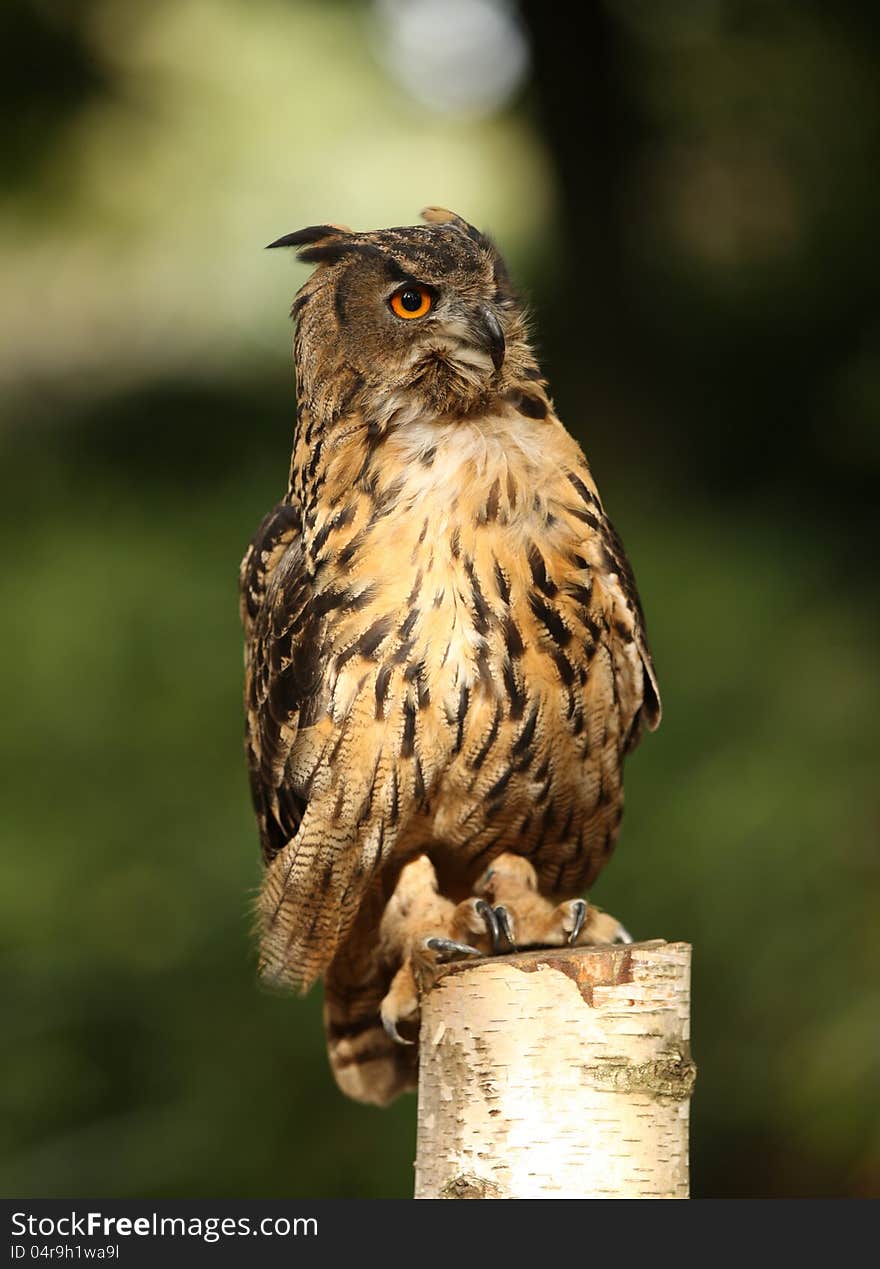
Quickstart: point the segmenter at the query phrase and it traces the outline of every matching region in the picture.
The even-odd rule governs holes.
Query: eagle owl
[[[556,416],[503,260],[490,239],[452,212],[429,207],[421,225],[361,233],[331,224],[303,229],[270,245],[292,247],[316,269],[293,301],[297,406],[288,491],[259,527],[241,566],[246,655],[247,755],[266,868],[259,904],[262,973],[304,991],[323,975],[330,1065],[344,1093],[382,1105],[415,1082],[418,988],[442,959],[541,944],[604,942],[624,933],[614,920],[580,898],[610,856],[622,815],[622,759],[660,718],[659,697],[632,572],[581,450]]]

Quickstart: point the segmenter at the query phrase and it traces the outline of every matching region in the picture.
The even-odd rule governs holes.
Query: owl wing
[[[240,568],[241,614],[245,637],[245,683],[246,747],[252,797],[259,824],[264,861],[268,864],[297,832],[307,801],[286,779],[287,762],[297,734],[301,712],[321,686],[314,659],[317,640],[309,641],[308,621],[309,579],[304,566],[298,509],[286,502],[278,505],[266,516],[249,545]]]
[[[601,735],[612,743],[612,750],[604,756],[603,793],[615,790],[614,799],[620,804],[621,759],[636,746],[644,730],[655,730],[661,719],[661,703],[657,679],[647,638],[645,620],[632,569],[622,543],[602,503],[587,463],[578,447],[576,459],[565,472],[567,494],[561,502],[575,541],[580,540],[579,548],[559,565],[560,581],[573,564],[578,570],[563,587],[566,607],[586,636],[580,646],[586,661],[580,666],[583,688],[580,706],[586,716],[601,722]],[[577,722],[579,711],[570,703],[568,716]]]
[[[245,636],[245,666],[246,744],[252,796],[259,823],[264,861],[269,867],[299,831],[309,798],[306,788],[294,779],[298,731],[318,709],[322,698],[321,635],[313,616],[314,588],[305,565],[298,510],[284,502],[267,515],[248,547],[240,569],[241,613]],[[381,1027],[379,1008],[391,977],[379,960],[378,933],[385,897],[374,888],[360,908],[355,926],[326,970],[324,1014],[331,1065],[341,1088],[359,1100],[385,1105],[406,1088],[415,1087],[417,1050],[396,1045]],[[298,977],[277,965],[273,977],[299,985]],[[300,894],[304,907],[309,908],[308,894]],[[334,893],[329,875],[324,891]]]
[[[351,767],[339,755],[344,742],[356,731],[348,711],[332,711],[333,680],[327,666],[340,631],[326,618],[329,610],[354,613],[364,606],[366,593],[348,603],[349,594],[330,585],[319,589],[306,562],[300,508],[284,502],[267,515],[246,553],[241,570],[241,599],[246,651],[246,742],[252,794],[259,823],[266,870],[258,905],[261,930],[261,973],[275,981],[306,990],[325,969],[360,908],[363,894],[374,878],[363,857],[363,836],[375,827],[380,839],[369,860],[378,861],[384,837],[384,818],[365,826],[359,816],[367,789],[394,782],[394,772],[366,762]]]
[[[604,566],[606,587],[612,597],[613,605],[609,634],[615,645],[612,659],[625,724],[624,753],[632,752],[645,729],[654,730],[660,725],[662,707],[653,659],[648,645],[644,615],[633,572],[622,543],[611,521],[603,510],[597,526],[602,562]],[[626,684],[632,685],[627,693]]]

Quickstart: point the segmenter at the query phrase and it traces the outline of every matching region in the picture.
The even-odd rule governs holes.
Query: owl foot
[[[414,1044],[418,1033],[421,994],[430,988],[441,965],[460,959],[503,954],[527,948],[596,945],[633,940],[617,919],[579,897],[555,905],[538,893],[536,873],[529,860],[509,853],[498,856],[477,884],[474,896],[456,905],[439,893],[436,874],[426,854],[406,864],[380,924],[380,955],[391,981],[379,1008],[384,1031],[399,1044]]]
[[[633,938],[617,919],[582,898],[567,900],[555,906],[538,892],[537,875],[529,860],[506,852],[495,860],[476,886],[476,892],[492,906],[505,945],[495,951],[514,951],[526,948],[566,946],[592,946],[616,942],[629,943]]]
[[[407,864],[402,871],[396,888],[386,907],[380,927],[380,957],[392,975],[389,988],[381,1003],[380,1012],[384,1029],[391,1038],[402,1044],[414,1043],[418,1026],[420,993],[430,986],[440,966],[451,961],[490,954],[499,947],[500,936],[498,923],[491,905],[478,896],[456,905],[439,893],[436,875],[428,857],[423,854]]]

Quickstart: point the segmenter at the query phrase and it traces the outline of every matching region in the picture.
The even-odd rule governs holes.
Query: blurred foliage
[[[877,319],[880,97],[878,30],[873,5],[623,0],[583,6],[587,32],[577,48],[550,5],[524,4],[533,75],[516,99],[486,114],[439,114],[411,99],[379,54],[388,13],[362,4],[251,0],[16,2],[4,8],[5,103],[21,125],[0,137],[0,258],[5,280],[0,365],[0,518],[4,532],[2,909],[4,1194],[74,1196],[391,1196],[411,1193],[414,1102],[381,1113],[344,1102],[325,1068],[318,993],[303,1002],[255,986],[249,905],[260,872],[241,749],[237,564],[247,538],[286,480],[292,399],[286,307],[304,272],[259,249],[279,233],[329,218],[364,226],[406,222],[428,201],[453,206],[495,231],[533,303],[536,333],[564,418],[583,441],[638,571],[667,708],[663,726],[629,764],[626,832],[596,896],[638,932],[695,942],[694,1193],[701,1195],[863,1195],[880,1193],[877,787],[877,593],[868,559],[880,462],[880,326]]]

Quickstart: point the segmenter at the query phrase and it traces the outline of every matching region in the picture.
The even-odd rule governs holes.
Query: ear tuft
[[[460,216],[450,210],[436,206],[429,206],[422,209],[420,213],[421,219],[428,223],[436,224],[457,223],[459,227],[463,227],[465,223]]]
[[[348,226],[337,224],[324,224],[311,226],[286,235],[268,244],[267,249],[286,247],[301,249],[306,248],[314,248],[324,244],[329,244],[336,241],[342,236],[353,233]],[[308,251],[299,250],[299,259],[309,259]]]
[[[444,208],[434,206],[430,206],[423,209],[420,214],[422,219],[429,224],[449,224],[453,225],[473,241],[482,246],[492,246],[488,238],[475,227],[458,214]]]

